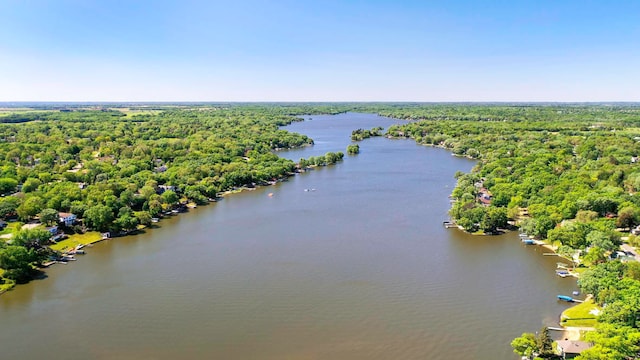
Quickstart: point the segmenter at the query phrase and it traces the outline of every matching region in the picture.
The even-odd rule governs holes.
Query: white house
[[[66,227],[72,226],[77,219],[77,215],[70,213],[59,212],[59,221],[60,223],[64,223]]]

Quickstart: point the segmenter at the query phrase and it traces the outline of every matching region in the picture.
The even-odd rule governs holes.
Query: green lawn
[[[602,309],[593,302],[593,300],[589,300],[582,303],[580,303],[564,311],[561,316],[561,324],[564,326],[569,326],[592,327],[597,323],[597,316],[592,313],[593,310],[601,311]]]
[[[573,272],[578,274],[579,275],[580,275],[585,272],[585,271],[589,269],[590,268],[584,267],[577,267],[573,269]]]
[[[23,224],[22,222],[8,222],[7,225],[7,227],[1,231],[0,230],[0,235],[9,234],[13,233],[15,231],[21,228]]]
[[[10,289],[14,287],[15,286],[15,282],[12,280],[7,279],[3,279],[2,276],[3,275],[5,271],[2,269],[0,269],[0,293],[1,293]]]
[[[55,244],[50,246],[51,249],[58,251],[75,248],[77,245],[84,244],[84,245],[94,243],[102,240],[101,233],[93,231],[95,232],[89,232],[82,234],[77,234],[71,235],[66,239]]]

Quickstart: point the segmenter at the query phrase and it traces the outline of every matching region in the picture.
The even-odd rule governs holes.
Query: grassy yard
[[[573,272],[578,274],[579,275],[580,275],[585,272],[585,271],[589,269],[586,267],[577,267],[573,269]]]
[[[2,269],[0,269],[0,293],[1,293],[10,289],[14,287],[15,286],[15,282],[12,280],[7,279],[3,279],[2,276],[3,275],[5,271]]]
[[[1,231],[0,230],[0,235],[10,234],[17,230],[21,228],[23,224],[22,222],[8,222],[6,228]]]
[[[597,317],[594,313],[598,313],[602,309],[594,303],[593,300],[590,300],[580,303],[564,311],[561,316],[561,325],[566,326],[593,327],[597,322]]]
[[[84,244],[84,245],[94,243],[102,240],[101,233],[93,231],[95,232],[89,232],[82,234],[77,234],[71,235],[66,239],[55,244],[50,246],[51,249],[58,251],[75,248],[77,245]]]

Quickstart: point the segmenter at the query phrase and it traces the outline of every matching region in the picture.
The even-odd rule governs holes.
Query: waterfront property
[[[592,347],[592,344],[583,341],[569,340],[559,340],[556,342],[557,346],[557,352],[561,355],[563,359],[572,359],[580,355],[583,351],[588,349]]]
[[[77,219],[77,216],[74,214],[66,212],[59,212],[59,222],[64,224],[65,226],[69,227],[73,225]]]

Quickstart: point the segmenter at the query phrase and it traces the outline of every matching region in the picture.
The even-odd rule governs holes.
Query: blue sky
[[[640,1],[541,0],[535,1],[331,1],[223,1],[15,0],[0,0],[0,101],[640,101]]]

